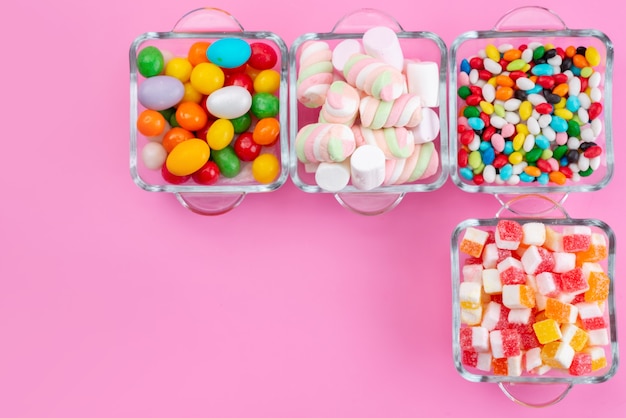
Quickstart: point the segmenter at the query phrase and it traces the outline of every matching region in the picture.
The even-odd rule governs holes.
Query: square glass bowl
[[[372,9],[361,9],[345,16],[339,20],[331,32],[323,33],[307,33],[298,37],[290,48],[289,82],[290,96],[290,175],[297,188],[309,193],[334,193],[339,203],[345,207],[358,213],[371,215],[385,212],[396,206],[407,192],[422,192],[435,190],[443,185],[447,177],[447,121],[446,84],[447,50],[443,41],[436,34],[428,32],[405,32],[398,22],[392,17],[380,11]],[[334,56],[337,46],[352,43],[351,48],[358,43],[361,47],[359,52],[365,53],[362,40],[368,30],[381,27],[388,28],[395,32],[405,61],[421,61],[429,66],[435,74],[436,101],[431,101],[428,109],[422,111],[429,113],[430,118],[422,117],[422,123],[426,126],[426,120],[430,120],[432,137],[423,149],[426,150],[434,145],[434,153],[424,153],[438,159],[438,164],[432,174],[417,180],[400,184],[384,183],[372,189],[356,188],[351,180],[355,177],[350,176],[350,155],[343,162],[346,166],[344,181],[338,190],[320,187],[316,179],[317,162],[310,164],[299,161],[296,141],[297,135],[304,127],[319,122],[321,105],[313,108],[305,106],[298,98],[298,86],[301,78],[302,51],[311,43],[325,43]],[[333,81],[346,81],[344,75],[336,67],[331,69]],[[350,127],[360,125],[360,113],[357,113],[355,122],[343,122]],[[358,89],[361,99],[357,104],[363,104],[362,97],[369,96],[363,89]],[[387,156],[386,162],[388,170],[391,157]],[[429,105],[422,100],[421,105]],[[408,158],[398,158],[408,162]],[[383,129],[376,128],[380,133]]]
[[[561,219],[530,217],[500,217],[499,213],[494,219],[469,219],[462,222],[455,228],[451,240],[452,293],[453,305],[453,352],[455,367],[462,377],[473,382],[497,383],[509,398],[519,403],[529,406],[546,406],[560,401],[574,384],[591,384],[605,382],[617,372],[619,354],[617,342],[614,291],[615,235],[606,223],[596,219],[573,219],[567,217]],[[555,231],[562,232],[564,227],[581,226],[590,228],[591,232],[604,239],[606,246],[606,254],[597,262],[610,280],[608,288],[608,298],[599,304],[603,309],[602,318],[606,327],[608,339],[605,344],[598,345],[605,355],[606,365],[587,374],[581,375],[571,375],[568,370],[555,368],[528,372],[525,368],[527,351],[522,350],[523,356],[521,365],[523,369],[521,374],[509,375],[496,372],[495,363],[480,367],[480,359],[474,358],[480,350],[463,350],[461,340],[462,329],[470,327],[474,322],[483,325],[486,309],[481,312],[482,318],[473,319],[463,318],[462,307],[467,307],[461,300],[468,301],[467,296],[461,296],[461,285],[466,281],[477,280],[476,276],[472,276],[472,272],[482,275],[481,268],[475,267],[465,267],[477,262],[477,259],[461,250],[466,233],[474,229],[494,233],[499,220],[514,220],[520,224],[540,222]],[[499,296],[492,294],[492,287],[486,292],[484,277],[482,277],[481,297],[480,306],[486,308],[490,302],[498,301]],[[523,386],[532,387],[532,392],[523,396],[531,399],[524,401],[512,394],[516,385]],[[565,387],[565,391],[559,392],[552,400],[540,402],[536,399],[543,399],[550,390],[547,386]],[[545,310],[541,311],[536,307],[531,310],[537,322],[545,318]],[[489,356],[483,356],[483,361],[487,361]],[[564,295],[554,297],[563,297],[563,301],[567,301]],[[579,303],[570,299],[571,304]],[[489,345],[489,353],[494,346]],[[579,329],[584,327],[578,322]],[[519,335],[524,335],[520,328]],[[479,363],[474,366],[474,359]],[[527,348],[536,344],[528,344]]]
[[[613,44],[604,33],[594,29],[570,30],[554,12],[538,7],[523,7],[506,14],[492,30],[467,32],[459,36],[451,45],[449,72],[450,81],[449,102],[451,119],[450,146],[451,178],[464,191],[511,194],[518,193],[586,192],[601,189],[609,183],[613,174],[612,105]],[[568,68],[580,82],[563,81],[563,74]],[[525,65],[531,50],[534,55],[530,65]],[[502,124],[512,124],[516,129],[506,128]],[[532,118],[538,123],[527,123]],[[527,129],[517,129],[518,124]]]
[[[288,145],[287,76],[288,50],[283,40],[272,32],[246,32],[234,17],[223,10],[211,8],[193,10],[181,18],[171,32],[149,32],[136,37],[130,48],[130,169],[133,180],[141,188],[148,191],[174,193],[182,205],[197,213],[211,215],[227,212],[239,204],[247,193],[268,192],[276,190],[283,185],[288,177],[289,160]],[[278,104],[278,112],[274,117],[278,122],[280,131],[275,142],[259,147],[261,155],[269,154],[275,158],[265,156],[265,169],[269,170],[267,180],[257,181],[252,173],[253,159],[233,161],[234,152],[230,152],[224,163],[230,165],[228,177],[221,173],[216,182],[196,182],[193,176],[180,184],[176,178],[172,181],[165,180],[160,167],[147,167],[142,153],[163,153],[153,147],[152,142],[163,142],[163,136],[172,126],[167,123],[165,132],[159,136],[149,137],[139,131],[137,124],[138,117],[146,109],[138,99],[142,84],[153,77],[143,77],[138,68],[138,55],[147,48],[154,47],[160,50],[166,62],[172,58],[187,58],[191,47],[198,42],[211,43],[228,39],[243,40],[246,44],[260,43],[276,55],[276,62],[271,67],[270,84],[278,84],[278,90],[268,94],[273,96],[272,101]],[[235,131],[252,133],[263,114],[257,118],[251,110],[245,113],[251,115],[249,127],[244,130],[245,124]],[[240,72],[248,75],[248,84],[262,71],[248,66]],[[188,97],[201,96],[199,104],[206,112],[206,97],[216,94],[219,90],[206,94],[196,92]],[[233,94],[222,95],[222,103],[239,103]],[[196,137],[206,141],[206,127],[204,132],[189,130]],[[232,149],[240,133],[235,133],[227,147]],[[233,81],[233,85],[246,86],[246,82]],[[171,108],[177,108],[181,102],[188,100],[186,96]],[[215,76],[210,71],[198,78]],[[183,72],[188,70],[174,67],[173,72]],[[253,104],[257,93],[256,88],[251,95]],[[229,131],[215,130],[215,136]],[[218,154],[211,149],[211,161]],[[208,115],[209,122],[217,118]],[[164,68],[159,75],[166,73]],[[236,171],[237,161],[240,167]],[[171,143],[178,144],[175,139]]]

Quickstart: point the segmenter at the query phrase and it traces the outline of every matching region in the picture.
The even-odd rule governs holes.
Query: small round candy
[[[163,139],[162,144],[165,149],[168,154],[180,143],[187,140],[194,138],[194,134],[189,131],[180,127],[173,127],[164,135]]]
[[[166,164],[163,164],[161,171],[162,176],[166,182],[176,185],[185,183],[189,180],[191,176],[187,175],[183,176],[178,176],[171,173],[167,168]]]
[[[145,108],[152,109],[157,111],[167,109],[174,106],[180,102],[184,95],[185,91],[183,83],[174,77],[162,75],[158,75],[146,79],[138,86],[137,95],[138,100]]]
[[[252,172],[253,176],[259,183],[268,184],[274,181],[278,176],[280,172],[280,164],[276,155],[265,153],[258,156],[252,163]]]
[[[178,79],[184,83],[188,81],[190,77],[193,66],[186,58],[175,57],[168,62],[165,67],[165,75],[171,76]]]
[[[251,55],[251,48],[247,41],[240,38],[229,37],[227,38],[222,38],[215,41],[210,45],[207,51],[207,56],[210,62],[224,68],[236,68],[247,62]]]
[[[232,146],[228,146],[220,150],[216,150],[212,152],[212,157],[215,162],[218,166],[223,176],[228,178],[232,178],[239,174],[241,167],[241,163],[234,150]]]
[[[156,142],[149,142],[142,147],[141,155],[142,161],[144,165],[147,169],[154,170],[158,170],[162,167],[166,160],[167,156],[167,152],[164,147],[160,143]]]
[[[199,41],[192,44],[188,52],[187,60],[194,66],[195,66],[201,63],[205,63],[209,61],[206,54],[208,49],[210,45],[210,42]]]
[[[137,58],[137,68],[140,74],[145,77],[153,77],[162,73],[164,66],[164,59],[163,55],[159,49],[153,46],[149,46],[139,51]]]
[[[234,129],[233,125],[230,120],[226,119],[218,119],[214,122],[213,122],[208,130],[206,137],[208,144],[212,150],[220,150],[224,148],[230,144],[234,136]]]
[[[232,119],[238,117],[246,113],[250,110],[252,103],[252,97],[246,88],[238,86],[227,86],[219,89],[209,95],[206,101],[206,108],[214,117]]]
[[[257,76],[254,81],[254,90],[258,93],[273,93],[277,92],[280,86],[280,74],[276,71],[272,69],[268,69],[260,72]]]
[[[256,117],[260,119],[270,117],[274,117],[278,114],[279,108],[279,99],[272,94],[268,93],[257,93],[252,96],[252,103],[251,108],[252,112]]]
[[[259,156],[262,146],[256,143],[253,139],[252,133],[247,132],[239,135],[236,139],[234,143],[234,150],[239,159],[243,161],[252,161]]]
[[[243,72],[238,72],[240,73],[228,74],[225,77],[224,86],[229,86],[234,85],[243,87],[247,89],[251,95],[254,94],[254,83],[251,77],[247,73]]]
[[[206,141],[196,138],[192,138],[177,145],[169,154],[166,160],[167,170],[171,173],[178,176],[183,176],[190,175],[202,167],[208,160],[211,154],[210,149]]]
[[[204,109],[199,104],[192,102],[182,102],[178,107],[176,113],[176,120],[181,127],[190,131],[195,131],[201,129],[207,123],[208,117]]]
[[[204,96],[193,87],[190,82],[185,82],[187,83],[184,83],[185,92],[183,97],[181,101],[185,102],[187,101],[191,102],[200,103],[202,100]]]
[[[218,181],[220,174],[219,168],[214,161],[207,161],[201,168],[192,174],[192,178],[196,183],[205,185],[209,185],[214,184]]]
[[[233,124],[234,132],[238,134],[246,132],[251,125],[252,120],[249,112],[248,112],[243,115],[237,118],[230,119],[231,123]]]
[[[190,77],[190,82],[196,90],[205,95],[209,95],[216,90],[224,86],[224,73],[218,66],[212,63],[200,63],[193,68]]]
[[[138,117],[136,125],[139,132],[144,135],[150,137],[159,135],[163,132],[166,125],[166,121],[162,114],[154,110],[147,109],[142,111]]]
[[[259,120],[256,125],[253,131],[253,139],[257,144],[264,145],[270,145],[274,143],[278,138],[280,131],[280,124],[278,120],[270,117],[271,118],[264,118]]]
[[[251,55],[248,61],[249,66],[259,70],[272,69],[276,64],[278,59],[277,54],[273,47],[268,44],[260,42],[254,42],[250,44],[251,51]]]

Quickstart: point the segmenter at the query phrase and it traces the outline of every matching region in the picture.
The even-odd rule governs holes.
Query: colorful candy
[[[245,182],[268,184],[279,178],[281,166],[276,145],[280,135],[279,106],[280,73],[277,69],[278,55],[272,45],[262,41],[251,42],[237,37],[226,37],[210,41],[200,40],[192,41],[182,55],[173,55],[154,46],[146,46],[137,53],[139,115],[136,122],[141,161],[147,170],[160,170],[164,180],[171,184],[183,184],[189,181],[203,185],[214,185],[222,178],[245,177]],[[241,170],[246,164],[250,164],[250,170]],[[179,49],[183,42],[177,40]]]
[[[458,171],[462,178],[476,184],[517,184],[562,185],[589,176],[600,167],[604,151],[597,142],[602,130],[602,73],[598,70],[603,58],[595,47],[561,47],[533,42],[522,45],[503,44],[499,46],[489,44],[475,56],[463,59],[459,67],[458,82],[459,112],[457,126],[459,137]],[[474,154],[475,163],[468,167],[465,154]],[[579,51],[568,55],[567,50]],[[591,59],[586,58],[588,50]]]
[[[609,323],[606,304],[609,296],[610,280],[600,263],[605,262],[607,257],[606,240],[603,234],[592,232],[591,228],[568,225],[559,227],[535,221],[520,222],[503,218],[493,227],[467,227],[459,239],[459,252],[467,257],[461,269],[462,279],[457,289],[461,324],[459,338],[461,361],[465,366],[499,375],[519,376],[525,373],[540,375],[552,369],[575,376],[591,374],[608,366],[605,349],[610,343]],[[563,237],[580,235],[593,237],[597,247],[592,254],[593,261],[576,262],[577,254],[589,251],[578,246],[563,247]]]

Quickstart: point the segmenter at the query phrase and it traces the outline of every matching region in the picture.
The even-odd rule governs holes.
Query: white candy
[[[582,108],[586,109],[590,109],[589,108],[591,104],[591,98],[586,93],[582,92],[577,95],[577,96],[580,102]],[[570,93],[570,95],[574,95],[571,92]]]
[[[541,351],[541,347],[536,347],[526,351],[525,356],[525,368],[528,373],[536,369],[542,365]]]
[[[157,170],[161,169],[166,160],[167,156],[167,152],[161,143],[156,141],[154,142],[149,142],[144,145],[141,151],[141,158],[144,165],[147,169],[152,170]]]
[[[509,311],[508,320],[509,323],[520,324],[529,324],[532,311],[532,308],[522,308],[520,309],[512,309]]]
[[[461,322],[468,325],[472,326],[477,325],[481,323],[483,309],[481,304],[480,306],[471,309],[465,308],[461,308]]]
[[[575,353],[574,349],[567,343],[560,343],[556,351],[555,356],[553,360],[561,367],[567,370],[570,366],[574,357]]]
[[[578,138],[574,137],[569,137],[567,143],[568,148],[571,149],[578,149],[580,145],[580,141]]]
[[[552,120],[552,116],[551,115],[547,115],[543,114],[545,115],[540,115],[538,119],[538,123],[540,127],[542,130],[549,126]]]
[[[526,91],[531,89],[535,87],[535,83],[531,80],[525,77],[521,77],[516,80],[516,84],[519,89],[522,90]]]
[[[581,92],[581,82],[579,78],[577,77],[573,77],[572,75],[568,81],[568,92],[569,96],[579,96]]]
[[[580,135],[582,140],[584,141],[591,142],[595,138],[594,133],[592,128],[589,125],[581,129]]]
[[[481,142],[481,137],[476,134],[474,134],[474,136],[468,147],[470,151],[476,151],[479,149]]]
[[[471,69],[469,75],[469,80],[471,84],[476,84],[479,79],[478,69]]]
[[[537,119],[530,117],[527,121],[527,126],[530,133],[534,135],[537,135],[541,133],[541,129]]]
[[[555,267],[551,270],[556,273],[564,273],[568,271],[573,270],[576,266],[576,257],[575,253],[555,252],[552,254],[555,262]]]
[[[488,83],[482,87],[482,94],[486,102],[493,103],[495,99],[496,91],[494,86]]]
[[[486,328],[478,327],[472,327],[472,346],[476,352],[488,352],[490,347],[489,346],[489,332]]]
[[[594,171],[598,169],[600,167],[601,163],[601,156],[597,156],[590,159],[590,166]]]
[[[513,44],[508,43],[504,43],[498,46],[498,51],[501,53],[505,53],[505,52],[514,48]]]
[[[520,163],[513,165],[513,174],[516,175],[520,175],[528,165],[529,164],[525,161],[520,162]]]
[[[482,287],[480,282],[461,282],[459,289],[460,301],[471,304],[473,308],[473,305],[479,305],[481,301],[481,293]]]
[[[596,138],[601,134],[602,130],[602,121],[599,119],[597,118],[590,122],[590,124],[594,135],[594,138]]]
[[[490,332],[489,337],[491,348],[492,356],[497,359],[505,357],[501,331],[499,330],[494,330]]]
[[[543,272],[536,275],[535,278],[536,283],[539,294],[546,296],[552,296],[556,295],[559,291],[559,287],[557,283],[557,277],[551,272]]]
[[[585,108],[581,107],[580,107],[577,112],[579,118],[583,124],[585,124],[589,122],[589,117],[588,112]]]
[[[499,75],[502,71],[502,67],[500,64],[489,58],[485,58],[483,62],[484,68],[491,73],[495,75]]]
[[[495,167],[490,164],[485,166],[482,173],[484,181],[489,184],[490,184],[496,181],[496,177],[497,175]]]
[[[555,73],[557,73],[557,71],[556,71],[558,68],[558,73],[560,73],[560,66],[562,63],[562,58],[558,55],[555,56],[547,60],[547,63],[555,67]]]
[[[578,160],[578,166],[580,170],[581,171],[585,171],[589,168],[590,164],[590,163],[589,159],[582,154],[580,154]]]
[[[504,107],[506,111],[514,111],[518,110],[521,104],[521,100],[514,98],[512,98],[504,102]]]
[[[362,38],[363,46],[366,53],[391,65],[400,71],[403,71],[404,55],[399,40],[395,32],[390,28],[386,26],[375,26],[365,31]]]
[[[546,237],[546,232],[545,225],[540,222],[527,222],[522,225],[523,233],[522,243],[526,245],[533,245],[540,246],[544,244]]]
[[[602,92],[598,87],[595,87],[591,88],[589,96],[592,102],[600,102],[602,99]]]
[[[477,363],[476,367],[479,371],[480,370],[488,372],[491,371],[492,365],[492,356],[490,352],[480,352],[482,353],[478,353],[477,359]]]
[[[530,101],[533,106],[536,106],[542,103],[546,103],[547,101],[544,96],[536,93],[533,93],[528,95],[527,100]]]
[[[519,355],[507,358],[507,372],[508,376],[512,376],[516,377],[521,375],[523,370],[522,365],[522,354],[519,354]]]
[[[415,144],[421,144],[434,141],[440,133],[440,120],[438,114],[433,109],[426,107],[422,107],[422,120],[416,127],[411,129],[414,137]]]
[[[533,60],[533,49],[532,51],[529,47],[522,52],[521,58],[524,62],[529,63]]]
[[[462,269],[463,281],[481,283],[482,279],[482,276],[484,268],[481,264],[468,264],[464,265]]]
[[[523,147],[524,151],[529,152],[534,148],[535,144],[535,136],[532,134],[528,134],[525,138],[523,145]]]
[[[439,106],[439,68],[437,63],[429,61],[422,61],[420,62],[411,62],[406,64],[407,91],[412,94],[419,95],[422,107],[435,107]]]
[[[556,139],[556,133],[553,128],[549,127],[551,126],[547,126],[542,128],[542,133],[550,142],[554,142]]]
[[[482,318],[481,327],[488,329],[490,331],[494,330],[500,318],[501,309],[501,305],[496,302],[489,302],[485,310]]]
[[[483,288],[486,294],[502,294],[502,283],[497,269],[493,268],[491,269],[486,269],[482,271],[482,282]]]
[[[381,149],[373,145],[366,144],[358,147],[351,156],[350,161],[352,185],[361,190],[370,190],[379,186],[383,183],[385,176],[385,154]]]
[[[350,165],[349,160],[344,160],[343,162],[335,163],[322,162],[319,164],[315,173],[315,180],[318,186],[324,190],[331,192],[338,192],[347,186],[350,180]]]
[[[332,55],[332,62],[333,66],[337,71],[342,72],[346,63],[350,56],[356,53],[364,53],[363,48],[360,42],[355,39],[345,39],[340,42],[333,48]]]
[[[588,335],[588,344],[591,346],[601,346],[608,345],[610,341],[608,331],[606,328],[603,328],[595,330],[587,331]]]
[[[492,114],[490,118],[490,124],[497,129],[501,129],[508,123],[507,120],[501,117],[494,114]]]
[[[516,124],[520,123],[521,119],[518,113],[517,112],[513,112],[509,111],[505,113],[505,120],[509,123],[516,125]]]
[[[588,82],[588,86],[592,88],[599,87],[601,82],[601,73],[599,72],[595,72],[589,77]]]
[[[519,175],[517,174],[513,174],[509,179],[507,182],[508,185],[518,185],[520,182],[521,181]]]

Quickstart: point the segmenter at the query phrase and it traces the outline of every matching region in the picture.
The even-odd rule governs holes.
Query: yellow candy
[[[489,84],[495,87],[497,87],[497,81],[496,77],[492,77],[486,82]]]
[[[525,141],[526,135],[522,134],[523,133],[519,133],[514,137],[513,142],[513,150],[518,151],[522,148]]]
[[[198,104],[201,102],[203,95],[199,92],[192,86],[190,82],[187,82],[183,84],[185,89],[183,98],[180,102],[193,102]]]
[[[553,105],[554,109],[560,109],[565,108],[567,100],[563,97],[561,97],[560,101],[557,103]]]
[[[563,324],[561,327],[562,341],[567,343],[577,352],[578,352],[584,349],[587,343],[588,339],[588,335],[585,331],[573,324]]]
[[[208,161],[210,154],[210,149],[206,141],[197,138],[193,138],[182,142],[175,146],[166,159],[166,167],[169,172],[177,176],[184,176],[192,174],[199,169]]]
[[[499,50],[492,44],[490,44],[485,47],[485,52],[487,57],[497,62],[499,62],[501,57],[500,54]]]
[[[481,109],[485,114],[490,115],[494,113],[494,105],[486,101],[481,101],[479,104],[479,105]]]
[[[592,372],[603,368],[607,366],[607,362],[606,355],[602,347],[594,346],[596,347],[588,347],[583,351],[591,355],[592,363]]]
[[[526,100],[521,103],[519,109],[519,114],[521,119],[525,121],[526,120],[532,115],[532,103]]]
[[[218,119],[212,123],[207,132],[207,142],[210,148],[214,150],[219,150],[223,149],[230,144],[234,136],[234,127],[231,121],[227,119]]]
[[[274,93],[279,90],[280,84],[280,74],[276,70],[270,69],[260,71],[257,76],[254,80],[254,88],[255,92],[260,93]]]
[[[601,60],[601,58],[600,54],[596,48],[592,46],[590,46],[586,48],[585,57],[590,65],[592,66],[596,66],[600,64]]]
[[[519,133],[526,135],[527,135],[530,133],[526,124],[521,124],[521,123],[516,125],[516,132]]]
[[[564,108],[554,109],[554,115],[558,116],[566,120],[569,120],[573,118],[573,113],[567,109]]]
[[[524,68],[523,66],[521,70],[522,71],[526,73],[528,73],[529,72],[531,68],[530,64],[526,64],[525,66],[524,64]]]
[[[574,350],[568,343],[556,342],[551,342],[544,345],[541,351],[541,357],[544,364],[554,368],[567,369],[571,363],[574,355]]]
[[[516,151],[510,154],[508,159],[510,163],[514,165],[517,164],[521,163],[523,160],[523,155],[518,151]]]
[[[258,156],[252,163],[252,176],[260,183],[267,184],[273,182],[278,176],[280,172],[280,164],[278,159],[274,154],[265,153]]]
[[[549,318],[535,323],[534,322],[533,327],[534,331],[538,340],[541,344],[545,344],[553,342],[559,340],[562,336],[561,331],[557,322],[553,319]]]
[[[200,63],[193,68],[190,77],[190,81],[192,85],[196,90],[205,95],[209,95],[216,90],[223,87],[225,77],[223,71],[216,65],[212,63]]]
[[[176,57],[170,60],[165,67],[165,75],[171,76],[176,78],[184,83],[188,81],[193,68],[190,62],[186,58]]]
[[[496,114],[497,115],[501,117],[505,117],[506,113],[506,111],[503,105],[499,104],[495,104],[494,107],[494,111]]]

